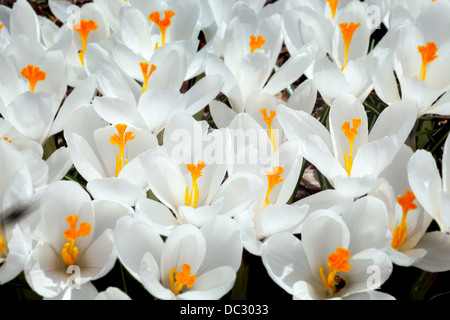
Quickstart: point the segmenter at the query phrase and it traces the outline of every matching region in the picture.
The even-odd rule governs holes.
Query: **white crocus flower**
[[[450,198],[449,193],[449,174],[448,165],[450,161],[449,149],[450,139],[447,138],[444,147],[444,151],[442,161],[442,179],[435,160],[431,153],[425,150],[417,150],[408,162],[408,177],[411,188],[419,202],[425,210],[437,223],[442,233],[450,234],[450,212],[448,211]]]
[[[356,214],[350,214],[351,218],[346,220],[332,211],[328,210],[319,210],[311,214],[305,221],[301,240],[289,233],[281,233],[273,235],[262,247],[262,256],[263,262],[270,276],[275,282],[295,299],[312,299],[316,300],[329,299],[345,299],[350,298],[355,294],[367,293],[368,298],[372,297],[372,292],[388,279],[392,271],[392,264],[385,253],[375,248],[376,244],[384,241],[384,235],[377,227],[383,227],[382,223],[387,224],[387,213],[384,217],[378,212],[374,212],[367,216],[359,210]],[[374,266],[377,270],[378,279],[372,282],[371,273],[367,271]],[[386,294],[378,293],[382,299],[392,299],[392,297]],[[366,209],[371,208],[366,203]]]
[[[114,231],[114,240],[120,261],[130,273],[135,278],[157,299],[168,300],[180,299],[201,300],[216,300],[224,296],[233,287],[242,257],[242,245],[237,225],[230,217],[220,216],[211,220],[199,229],[191,225],[182,225],[177,227],[170,233],[165,241],[148,225],[130,217],[124,217],[119,220]]]
[[[439,1],[430,4],[424,8],[414,21],[407,21],[396,29],[390,37],[392,38],[390,46],[380,56],[374,75],[375,90],[377,94],[387,104],[404,99],[416,99],[418,104],[418,117],[428,113],[448,115],[450,111],[449,106],[450,95],[448,91],[450,87],[450,78],[447,73],[441,71],[449,69],[448,58],[450,51],[449,31],[450,26],[447,20],[435,18],[439,16],[450,14],[450,3],[443,1]],[[398,81],[400,88],[396,87]]]
[[[407,101],[399,102],[397,106],[386,108],[380,115],[370,133],[368,131],[367,115],[363,106],[355,97],[348,95],[343,95],[335,99],[331,107],[329,119],[330,127],[330,132],[316,119],[303,111],[294,111],[284,107],[280,107],[279,120],[284,132],[289,140],[299,143],[303,157],[316,167],[329,181],[337,191],[358,197],[368,192],[374,185],[379,175],[391,162],[411,131],[416,119],[416,106],[414,102]]]
[[[149,219],[172,228],[176,224],[190,223],[199,226],[212,215],[223,214],[232,216],[249,207],[259,194],[262,188],[262,182],[258,177],[246,172],[230,174],[224,182],[229,154],[227,134],[220,130],[213,130],[209,133],[206,122],[196,121],[186,113],[176,113],[170,120],[164,132],[163,146],[147,153],[139,158],[146,171],[149,186],[154,196],[175,213],[175,220],[169,210],[165,210],[164,214],[159,217],[157,211],[148,210],[148,214],[155,217]],[[150,200],[142,199],[138,205],[151,206],[142,203]],[[165,220],[161,220],[163,216],[167,216]]]
[[[110,124],[101,119],[92,107],[88,105],[75,110],[72,114],[70,123],[67,123],[64,132],[71,158],[76,169],[87,182],[87,189],[95,199],[108,199],[120,201],[133,206],[137,199],[145,196],[147,185],[140,166],[140,162],[133,160],[141,153],[157,146],[157,140],[155,136],[146,130],[130,127],[123,123]]]
[[[82,286],[93,280],[103,277],[112,269],[116,261],[116,255],[113,242],[113,229],[117,220],[124,215],[131,215],[132,209],[116,202],[102,201],[92,201],[89,195],[79,184],[68,181],[62,181],[49,185],[36,207],[36,214],[40,215],[40,221],[33,233],[33,237],[37,241],[26,263],[24,272],[28,283],[35,292],[46,298],[53,298],[59,295],[65,298],[65,291],[72,289],[72,293],[76,294],[76,285]]]

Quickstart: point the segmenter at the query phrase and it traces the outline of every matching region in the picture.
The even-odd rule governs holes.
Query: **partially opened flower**
[[[391,162],[411,131],[416,119],[416,106],[414,102],[406,101],[400,102],[401,106],[386,108],[380,115],[370,133],[368,131],[367,115],[363,106],[355,97],[348,95],[342,95],[335,99],[331,107],[329,119],[330,127],[330,132],[316,119],[302,111],[294,111],[284,107],[280,107],[279,121],[288,139],[299,143],[304,158],[314,165],[329,181],[337,191],[357,197],[365,194],[373,187],[379,175]]]
[[[120,261],[135,278],[157,299],[170,300],[176,299],[209,300],[221,299],[233,286],[242,256],[242,246],[237,225],[230,217],[222,216],[212,219],[199,229],[191,225],[182,225],[177,227],[170,233],[165,241],[148,225],[130,217],[125,217],[119,220],[114,231],[114,239]]]

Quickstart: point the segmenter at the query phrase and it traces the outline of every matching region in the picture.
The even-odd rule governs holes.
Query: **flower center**
[[[0,39],[1,37],[1,30],[4,26],[4,24],[0,24]]]
[[[74,245],[77,238],[80,237],[84,237],[89,235],[91,231],[91,225],[86,222],[81,223],[77,232],[76,228],[79,217],[78,215],[71,215],[66,218],[66,222],[69,224],[70,228],[64,231],[63,236],[69,241],[63,246],[61,254],[64,261],[67,265],[74,265],[77,259],[78,253],[78,248]]]
[[[95,21],[91,20],[85,21],[87,20],[80,20],[77,24],[73,25],[73,29],[78,32],[79,35],[81,39],[82,45],[82,50],[78,53],[82,66],[84,66],[84,54],[86,49],[87,41],[88,36],[91,31],[95,31],[98,27],[98,26]]]
[[[190,194],[189,193],[189,187],[186,187],[185,198],[186,205],[189,206],[193,207],[194,209],[198,206],[197,205],[199,198],[199,191],[198,186],[197,179],[202,176],[202,172],[203,168],[207,165],[201,161],[198,161],[197,165],[191,164],[187,164],[186,167],[190,173],[192,178],[192,190]]]
[[[393,236],[391,243],[391,248],[397,249],[404,241],[406,237],[407,231],[406,217],[409,210],[416,210],[418,205],[414,204],[415,196],[413,192],[409,190],[406,190],[406,193],[398,197],[397,200],[398,204],[403,208],[402,218],[400,224],[396,227],[394,231]]]
[[[348,60],[349,50],[351,41],[355,31],[362,24],[358,23],[355,23],[351,22],[349,23],[340,23],[339,26],[340,26],[344,41],[345,50],[345,54],[344,63],[341,69],[341,71],[343,71],[347,64]]]
[[[37,82],[40,81],[45,80],[46,76],[45,72],[41,71],[39,67],[32,65],[27,65],[29,66],[23,68],[21,72],[22,76],[29,81],[29,85],[31,93],[32,92],[34,92]]]
[[[266,40],[260,35],[256,36],[252,35],[250,37],[250,42],[249,44],[251,53],[255,51],[257,49],[262,49],[262,46],[265,44]]]
[[[128,141],[132,140],[136,137],[132,135],[135,133],[132,131],[125,132],[127,125],[123,124],[117,124],[115,127],[119,133],[111,135],[109,140],[113,145],[117,145],[119,148],[119,152],[116,158],[116,178],[126,163],[130,162],[126,159],[124,159],[125,146]]]
[[[139,64],[141,68],[142,73],[144,78],[144,84],[142,89],[142,93],[143,93],[147,90],[148,86],[148,81],[153,72],[155,71],[157,67],[153,64],[151,64],[150,69],[150,71],[148,70],[149,66],[150,65],[146,62],[140,62]]]
[[[357,154],[353,152],[353,148],[355,137],[358,133],[357,129],[360,125],[362,122],[362,120],[358,118],[359,119],[352,119],[353,128],[350,128],[350,122],[346,121],[343,124],[341,128],[349,142],[349,151],[346,151],[345,154],[344,163],[345,161],[345,167],[349,177],[350,177],[350,175],[353,163],[353,156]]]
[[[191,288],[196,280],[197,279],[196,275],[191,275],[191,266],[188,264],[184,264],[183,263],[181,272],[177,272],[179,271],[175,268],[172,268],[169,273],[170,289],[177,296],[185,285],[187,288]]]
[[[154,11],[149,15],[148,19],[153,22],[159,27],[161,34],[161,45],[165,45],[165,36],[167,28],[171,25],[171,18],[176,14],[171,10],[167,10],[165,11],[164,12],[164,19],[162,20],[160,19],[160,15],[158,11]],[[158,43],[155,44],[155,49],[159,48],[158,47]]]
[[[421,71],[420,80],[424,81],[426,76],[426,68],[428,64],[429,63],[433,61],[438,57],[436,53],[438,49],[435,43],[433,42],[427,42],[427,46],[418,46],[418,50],[421,55],[422,60]]]
[[[324,0],[329,4],[330,8],[332,17],[334,19],[336,12],[336,10],[339,0]]]
[[[284,171],[284,169],[280,166],[275,166],[272,168],[272,172],[268,172],[266,173],[268,181],[268,185],[265,198],[263,209],[270,203],[269,201],[269,197],[274,187],[278,184],[284,181],[284,180],[285,179],[281,178],[281,175]]]
[[[272,129],[272,122],[274,118],[276,115],[276,111],[274,110],[270,110],[270,114],[268,117],[266,108],[263,108],[259,110],[263,116],[263,121],[266,122],[267,126],[268,126],[268,130],[270,141],[271,141],[274,152],[276,152],[277,147],[276,144],[276,139],[275,130]]]
[[[327,273],[326,275],[322,266],[319,267],[320,275],[325,288],[331,290],[335,293],[344,288],[346,284],[344,279],[337,275],[338,272],[347,272],[352,268],[348,260],[350,257],[350,253],[347,249],[340,247],[336,248],[336,253],[333,252],[329,255],[327,265]]]

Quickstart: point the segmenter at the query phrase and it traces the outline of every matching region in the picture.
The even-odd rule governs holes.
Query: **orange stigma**
[[[160,15],[158,11],[154,11],[149,15],[148,19],[153,22],[159,27],[161,34],[161,45],[165,45],[165,37],[167,28],[171,25],[171,18],[176,14],[171,10],[167,10],[165,11],[164,12],[164,19],[162,20],[160,19]],[[159,48],[158,47],[158,43],[155,44],[155,49]]]
[[[45,72],[41,71],[39,67],[33,65],[29,65],[21,70],[21,75],[29,81],[30,92],[34,92],[37,82],[45,80],[46,76]]]
[[[81,223],[79,227],[78,231],[76,230],[77,224],[79,217],[78,215],[71,215],[66,218],[66,222],[69,224],[70,228],[64,231],[63,235],[68,241],[63,247],[61,252],[64,262],[68,265],[74,265],[77,259],[78,253],[78,247],[74,246],[75,242],[78,237],[84,237],[89,235],[91,231],[91,225],[86,222]]]
[[[335,294],[339,290],[343,288],[341,287],[343,279],[337,276],[337,272],[347,272],[351,270],[351,266],[348,260],[350,257],[350,251],[344,248],[338,247],[336,249],[336,253],[333,252],[329,255],[327,265],[327,275],[325,275],[323,267],[321,265],[319,268],[320,275],[325,288],[325,289],[333,290]],[[343,283],[345,287],[345,280]],[[342,281],[338,281],[339,278]]]
[[[116,158],[116,178],[124,166],[129,161],[126,159],[124,159],[125,146],[128,141],[132,140],[136,137],[132,135],[135,133],[131,131],[125,132],[126,128],[127,130],[127,125],[123,124],[118,124],[114,127],[118,130],[118,134],[114,134],[110,136],[110,143],[119,147],[119,152]]]
[[[169,273],[170,289],[175,295],[178,295],[181,291],[184,285],[188,288],[191,288],[194,284],[197,278],[196,275],[191,275],[191,266],[188,264],[183,264],[182,266],[182,270],[180,273],[176,268],[172,268]]]
[[[157,67],[153,64],[151,64],[150,69],[150,71],[148,71],[149,65],[147,62],[141,62],[140,64],[139,62],[144,79],[144,84],[142,89],[142,93],[143,93],[147,90],[148,86],[148,81],[153,72],[155,71]]]
[[[433,42],[427,42],[427,46],[418,46],[418,50],[421,55],[422,62],[420,80],[424,81],[426,76],[426,68],[428,64],[429,63],[433,61],[438,57],[436,53],[438,49],[435,43]]]
[[[186,167],[189,172],[190,172],[192,180],[192,190],[190,194],[189,193],[189,187],[186,187],[185,198],[186,205],[189,206],[193,207],[194,209],[198,206],[197,205],[199,198],[199,190],[198,186],[197,179],[202,176],[202,171],[206,165],[202,161],[198,161],[196,166],[193,164],[187,164]]]
[[[339,0],[325,0],[329,5],[330,7],[332,19],[334,19],[336,12],[337,7]]]
[[[406,193],[398,197],[397,200],[398,204],[403,208],[402,218],[399,226],[396,227],[394,231],[393,236],[391,243],[391,247],[396,250],[404,241],[406,237],[407,233],[406,217],[409,210],[413,210],[417,209],[417,205],[413,203],[416,198],[413,192],[409,190],[406,190]]]
[[[249,44],[251,53],[255,51],[257,49],[262,49],[262,47],[265,43],[266,41],[262,36],[258,35],[257,37],[253,35],[251,35],[250,38],[250,42]]]
[[[343,124],[341,128],[349,142],[349,151],[346,151],[345,154],[344,163],[345,161],[345,167],[349,177],[350,177],[351,170],[353,163],[353,156],[357,154],[355,153],[354,155],[353,150],[354,142],[355,138],[358,133],[357,129],[360,125],[362,122],[362,120],[358,118],[359,119],[352,119],[353,128],[350,128],[350,122],[346,121]]]
[[[274,118],[276,115],[276,111],[274,110],[270,110],[270,114],[268,117],[266,108],[264,108],[260,109],[260,111],[263,116],[263,121],[267,124],[270,141],[271,141],[274,152],[276,152],[277,147],[276,142],[276,137],[275,130],[272,129],[272,122]]]
[[[349,50],[353,35],[357,28],[362,24],[358,23],[355,23],[351,22],[349,23],[340,23],[339,26],[340,26],[344,41],[345,50],[345,54],[344,63],[341,69],[341,71],[343,71],[347,64],[348,60]]]
[[[81,61],[82,66],[84,66],[84,54],[86,49],[87,43],[87,39],[90,32],[93,31],[97,30],[98,26],[95,21],[91,20],[88,21],[84,20],[80,20],[77,24],[73,25],[73,29],[78,32],[79,35],[81,39],[82,45],[82,49],[79,53],[80,63]]]
[[[268,185],[265,198],[263,209],[270,203],[269,201],[269,197],[274,187],[278,184],[284,181],[281,177],[281,175],[284,171],[284,169],[280,166],[275,166],[272,168],[272,172],[268,172],[266,173],[268,181]]]

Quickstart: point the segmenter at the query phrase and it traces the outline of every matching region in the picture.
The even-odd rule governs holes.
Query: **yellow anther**
[[[85,21],[87,20],[80,20],[77,24],[73,25],[73,29],[78,32],[79,35],[81,39],[82,45],[82,49],[79,53],[80,63],[81,61],[82,66],[84,66],[84,54],[86,50],[87,43],[87,39],[90,32],[93,31],[97,30],[98,26],[95,21],[91,20]]]
[[[199,198],[199,190],[198,186],[197,179],[202,176],[202,172],[203,168],[207,165],[201,161],[197,161],[197,165],[191,164],[187,164],[186,167],[189,172],[190,172],[192,180],[192,190],[190,194],[189,193],[189,187],[186,187],[185,198],[186,205],[194,208],[194,210],[197,206],[197,205]]]
[[[348,23],[340,23],[339,26],[340,26],[344,41],[345,50],[345,54],[344,63],[341,69],[343,71],[347,64],[348,60],[349,50],[352,38],[357,28],[362,24],[358,23],[355,23],[352,22]]]
[[[91,231],[91,225],[86,222],[80,223],[78,231],[76,230],[77,224],[79,217],[78,215],[71,215],[66,218],[66,222],[68,223],[70,228],[64,231],[63,236],[69,241],[63,246],[61,254],[64,261],[67,265],[74,265],[76,262],[78,254],[78,248],[74,245],[77,238],[80,237],[84,237],[89,235]]]
[[[357,153],[353,154],[353,149],[355,137],[358,133],[357,129],[360,125],[362,122],[362,120],[358,118],[359,119],[352,119],[353,128],[350,128],[350,122],[346,121],[343,124],[341,128],[349,142],[349,151],[346,151],[345,154],[344,163],[345,161],[345,167],[349,177],[350,177],[350,175],[353,163],[353,157]]]
[[[265,44],[266,40],[260,35],[256,36],[252,35],[250,37],[250,42],[249,44],[251,53],[255,51],[257,49],[262,49],[262,46]]]
[[[336,249],[336,253],[333,252],[329,255],[327,265],[327,274],[325,274],[324,269],[321,265],[319,268],[320,275],[325,288],[326,289],[332,289],[335,293],[339,290],[342,289],[341,285],[345,286],[345,282],[341,277],[337,276],[337,272],[347,272],[351,270],[351,266],[348,259],[350,258],[350,251],[344,248],[338,247]]]
[[[182,267],[182,271],[178,272],[177,268],[172,268],[169,273],[170,290],[176,295],[178,295],[181,291],[184,285],[188,288],[191,288],[194,284],[197,278],[196,275],[191,275],[191,266],[188,264],[183,264]]]
[[[433,61],[438,57],[436,53],[438,49],[435,43],[433,42],[427,42],[427,46],[418,46],[418,50],[421,55],[422,62],[420,80],[424,81],[426,76],[426,68],[428,64],[429,63]]]
[[[147,90],[148,86],[148,81],[153,72],[155,71],[157,67],[153,64],[151,64],[150,69],[150,71],[148,70],[149,66],[150,65],[146,62],[142,62],[140,63],[139,63],[144,79],[144,84],[142,89],[142,93],[143,93]]]
[[[332,19],[334,19],[336,12],[337,7],[339,0],[325,0],[329,5],[330,7]]]
[[[268,181],[268,185],[265,198],[263,209],[270,203],[269,201],[269,197],[274,187],[278,184],[284,181],[284,180],[285,179],[281,178],[281,175],[284,171],[284,169],[280,166],[275,166],[272,168],[272,172],[268,172],[266,173]]]
[[[0,257],[6,255],[6,252],[7,248],[2,236],[1,235],[0,233]]]
[[[263,116],[263,121],[266,122],[267,126],[268,126],[268,130],[270,141],[271,141],[274,152],[276,152],[277,148],[276,141],[276,137],[275,130],[272,129],[272,122],[274,118],[276,115],[276,111],[274,110],[270,110],[270,114],[268,117],[266,108],[263,108],[259,110]]]
[[[0,39],[1,37],[1,30],[4,26],[4,24],[0,24]]]
[[[148,19],[153,22],[159,27],[161,34],[161,45],[165,45],[165,37],[167,28],[171,25],[171,18],[176,14],[171,10],[167,10],[165,11],[164,12],[164,18],[162,21],[160,18],[160,13],[157,11],[152,12],[149,16]],[[158,43],[155,44],[155,49],[159,48],[158,47]]]
[[[413,203],[416,198],[413,192],[409,190],[406,190],[406,193],[398,197],[397,200],[398,204],[402,207],[403,212],[401,221],[399,226],[396,227],[394,231],[393,236],[391,243],[391,248],[397,249],[404,241],[406,237],[407,233],[406,217],[409,210],[413,210],[417,209],[417,205]]]
[[[34,92],[37,82],[45,80],[46,76],[45,72],[41,71],[39,67],[32,65],[28,65],[28,66],[22,69],[21,74],[24,78],[28,80],[29,82],[30,92]]]
[[[129,161],[126,159],[124,159],[125,146],[127,142],[135,138],[133,131],[125,132],[127,125],[123,124],[117,124],[115,127],[119,133],[111,135],[109,140],[113,145],[117,145],[119,148],[119,152],[116,158],[116,178],[124,166]]]

